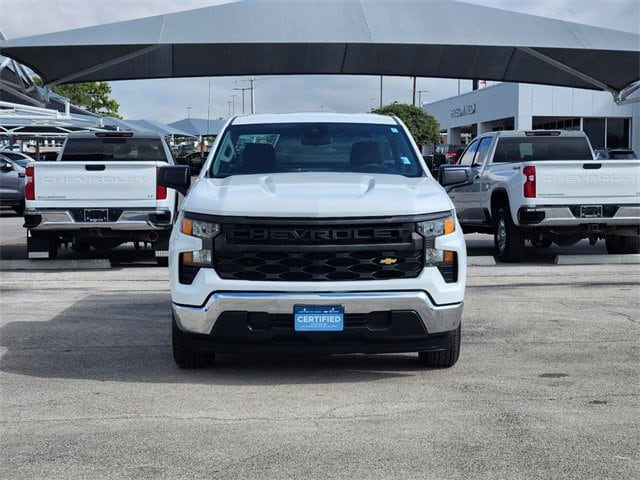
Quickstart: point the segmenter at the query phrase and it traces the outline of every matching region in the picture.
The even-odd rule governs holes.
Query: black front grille
[[[241,280],[288,281],[329,281],[352,280],[378,280],[400,278],[416,278],[422,269],[423,261],[421,251],[394,252],[374,251],[306,251],[301,252],[265,251],[216,251],[214,255],[214,266],[221,278]]]
[[[415,230],[414,224],[405,222],[393,224],[372,224],[350,225],[345,224],[325,225],[312,225],[296,224],[292,225],[236,224],[223,224],[223,231],[228,245],[332,245],[385,245],[399,243],[410,243],[412,239],[412,234]]]
[[[350,226],[343,222],[320,226],[316,224],[272,225],[222,224],[222,233],[215,240],[213,264],[218,274],[222,279],[263,281],[334,281],[379,280],[418,277],[423,268],[423,239],[415,231],[415,223],[385,223]]]

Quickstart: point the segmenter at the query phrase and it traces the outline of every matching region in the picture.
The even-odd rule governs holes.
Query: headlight
[[[202,239],[202,249],[194,251],[186,251],[180,253],[180,279],[181,283],[191,283],[200,267],[213,267],[213,240],[220,232],[220,224],[184,217],[180,218],[180,233]]]
[[[187,235],[194,236],[203,239],[213,239],[220,231],[220,225],[216,223],[212,223],[204,221],[187,218],[182,218],[181,225],[181,232]]]
[[[455,220],[453,216],[447,216],[441,218],[423,221],[417,223],[417,230],[424,238],[424,244],[425,248],[424,252],[425,258],[424,265],[430,267],[434,266],[437,267],[446,283],[451,283],[457,281],[457,256],[455,251],[437,249],[435,245],[437,237],[450,234],[455,231]]]
[[[440,236],[449,234],[455,232],[455,222],[453,216],[448,216],[448,217],[425,221],[417,223],[418,232],[422,234],[426,238],[434,238]]]

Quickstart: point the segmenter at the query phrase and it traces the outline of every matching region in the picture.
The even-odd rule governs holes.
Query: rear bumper
[[[597,224],[609,226],[636,226],[640,225],[640,205],[632,205],[615,207],[615,212],[612,216],[588,217],[580,217],[580,206],[533,206],[521,207],[517,213],[517,218],[518,224],[522,226],[543,227],[577,227],[581,225]],[[604,206],[606,211],[607,206]]]
[[[179,328],[187,332],[212,336],[212,340],[229,343],[233,341],[248,342],[264,341],[283,335],[301,335],[293,330],[293,313],[295,305],[343,305],[345,314],[345,332],[330,334],[335,337],[347,334],[347,330],[355,328],[365,338],[370,337],[377,340],[392,339],[409,342],[425,340],[428,335],[450,332],[460,325],[464,303],[439,306],[434,305],[424,291],[400,291],[393,292],[319,293],[269,293],[265,292],[213,293],[204,306],[189,306],[173,304],[173,311]],[[221,333],[230,331],[234,334]]]
[[[55,231],[87,229],[104,229],[130,231],[139,230],[165,230],[171,227],[171,211],[167,209],[123,209],[115,221],[88,222],[78,221],[71,210],[48,209],[44,210],[26,210],[24,215],[25,219],[25,227],[33,230],[44,231],[48,230]]]

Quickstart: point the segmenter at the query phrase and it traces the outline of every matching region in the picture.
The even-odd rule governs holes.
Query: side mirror
[[[3,171],[8,172],[13,170],[13,166],[9,163],[8,162],[4,162],[0,164],[0,171]]]
[[[179,166],[169,166],[161,167],[158,172],[157,181],[158,185],[159,185],[174,189],[183,194],[186,195],[191,183],[191,170],[189,166],[177,165]]]
[[[425,162],[427,166],[427,167],[431,173],[436,173],[434,172],[433,155],[431,154],[427,155],[423,155],[423,159]]]
[[[443,187],[462,186],[468,184],[470,184],[469,179],[469,172],[468,168],[455,167],[451,167],[441,166],[439,173],[439,182]]]

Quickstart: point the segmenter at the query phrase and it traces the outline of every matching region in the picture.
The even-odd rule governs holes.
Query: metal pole
[[[416,76],[413,76],[413,81],[412,98],[412,102],[413,106],[416,106]]]
[[[231,94],[232,102],[232,115],[235,115],[235,97],[238,95],[234,94]]]
[[[210,116],[211,96],[211,80],[209,80],[208,102],[207,117],[207,135],[210,135]]]
[[[251,89],[250,87],[251,93],[251,114],[255,114],[255,98],[254,85],[255,79],[253,75],[250,78],[250,83]]]
[[[380,102],[379,107],[382,108],[383,104],[383,77],[384,76],[380,75]]]
[[[242,91],[242,113],[244,116],[245,112],[245,91],[247,90],[251,90],[251,87],[235,87],[237,88],[233,88],[233,90],[237,90]]]

